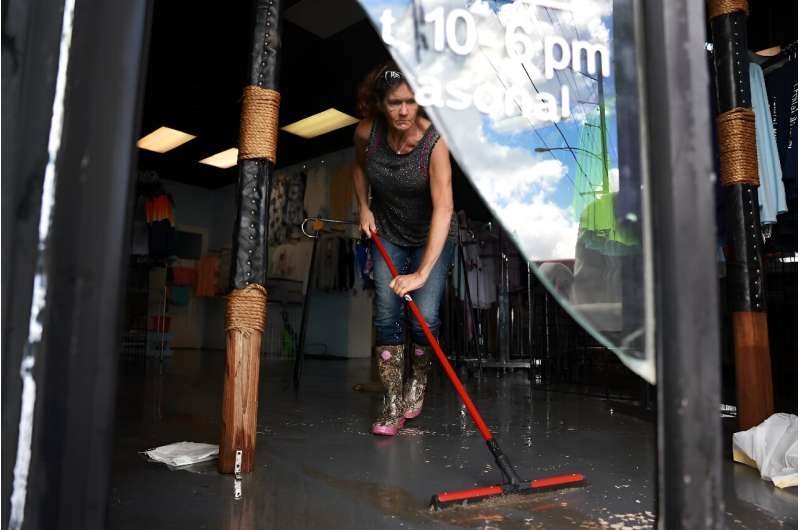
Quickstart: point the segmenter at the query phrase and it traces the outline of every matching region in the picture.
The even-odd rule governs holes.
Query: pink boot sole
[[[407,412],[404,414],[404,418],[409,420],[418,417],[421,413],[422,408],[420,408],[415,410]]]
[[[371,431],[372,433],[377,435],[392,436],[396,435],[403,426],[405,422],[405,418],[401,418],[397,425],[385,425],[373,424]]]

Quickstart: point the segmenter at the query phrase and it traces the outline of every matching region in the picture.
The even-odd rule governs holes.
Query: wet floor
[[[213,463],[196,465],[190,470],[170,471],[166,466],[145,461],[140,451],[177,441],[218,442],[225,353],[216,351],[178,350],[166,364],[125,364],[121,369],[109,515],[111,529],[181,529],[469,529],[652,528],[655,523],[655,424],[624,404],[563,393],[532,392],[524,372],[466,378],[465,385],[521,477],[531,479],[576,472],[584,473],[589,481],[584,486],[530,496],[499,498],[471,506],[432,512],[427,507],[433,493],[489,485],[501,481],[487,448],[443,375],[434,377],[423,414],[393,438],[377,437],[367,433],[382,400],[378,393],[353,391],[353,385],[369,381],[368,360],[306,361],[301,389],[296,392],[291,382],[291,363],[262,359],[256,470],[243,478],[241,500],[234,499],[234,478],[218,474]],[[776,490],[753,470],[726,462],[724,469],[726,528],[797,528],[797,489]]]

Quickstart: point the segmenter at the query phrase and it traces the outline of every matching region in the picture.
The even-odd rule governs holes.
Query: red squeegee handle
[[[410,295],[406,294],[404,298],[422,329],[429,343],[432,347],[445,372],[465,405],[473,421],[480,432],[484,440],[488,442],[493,439],[493,435],[485,423],[442,350],[437,339],[435,338],[413,299]],[[399,276],[398,272],[376,232],[372,230],[372,239],[385,262],[389,268],[393,278]]]

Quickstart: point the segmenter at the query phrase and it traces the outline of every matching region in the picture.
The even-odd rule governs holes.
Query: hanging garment
[[[169,258],[175,256],[176,250],[176,238],[175,229],[170,220],[164,219],[149,224],[148,233],[148,244],[150,256],[156,258]]]
[[[168,274],[173,284],[183,286],[194,286],[197,281],[197,272],[195,268],[177,266],[168,268]]]
[[[289,244],[272,247],[270,249],[270,268],[269,273],[270,277],[287,279],[293,277],[294,271],[293,263],[291,257],[291,249]]]
[[[760,184],[758,190],[761,224],[766,225],[775,224],[777,215],[787,211],[787,207],[779,156],[768,103],[764,77],[760,66],[750,62],[749,69],[752,106],[755,116],[755,122],[758,163]]]
[[[354,249],[355,242],[351,239],[346,239],[347,247],[347,251],[348,257],[346,265],[347,265],[347,287],[349,291],[355,288],[355,247]]]
[[[349,266],[351,262],[349,251],[348,252],[349,242],[346,238],[339,237],[338,240],[339,245],[337,269],[337,281],[336,290],[345,291],[349,289]]]
[[[313,217],[330,217],[329,206],[330,186],[328,172],[328,166],[324,164],[319,164],[307,170],[306,175],[306,183],[304,197],[304,205],[307,215]]]
[[[320,290],[327,291],[331,291],[336,288],[337,276],[338,254],[339,249],[338,238],[334,237],[322,237],[318,241],[316,270],[314,276],[314,287]]]
[[[342,291],[348,291],[353,288],[354,276],[354,264],[352,242],[348,237],[340,237],[339,258],[339,283],[338,288]]]
[[[173,201],[169,195],[162,193],[145,200],[145,213],[148,226],[148,244],[150,256],[156,258],[170,258],[175,256],[177,247],[175,229],[175,218]]]
[[[371,275],[372,271],[371,249],[369,244],[359,240],[356,244],[356,252],[357,270],[361,279],[362,289],[366,290],[370,289],[374,289],[374,282]]]
[[[344,220],[348,220],[354,218],[353,204],[354,194],[354,187],[352,174],[354,161],[350,161],[339,166],[331,179],[330,192],[330,214],[333,219]]]
[[[219,256],[208,255],[210,256],[204,256],[199,260],[197,268],[197,275],[196,296],[201,297],[212,297],[216,295],[220,268],[220,260]]]
[[[276,246],[269,247],[269,265],[268,276],[271,278],[276,278],[306,282],[310,263],[313,245],[310,240],[305,239],[298,242],[288,243]]]
[[[162,194],[146,200],[145,204],[147,223],[151,223],[163,220],[168,220],[173,227],[175,224],[175,219],[172,201],[170,197],[166,194]]]
[[[777,148],[783,176],[783,180],[788,212],[777,215],[777,223],[773,230],[770,246],[779,252],[796,253],[798,249],[797,184],[798,162],[797,142],[798,102],[798,83],[797,50],[796,45],[785,51],[786,61],[778,68],[765,68],[765,80]]]
[[[796,198],[796,187],[798,163],[797,148],[798,84],[797,51],[796,44],[787,53],[787,60],[780,67],[768,70],[765,74],[765,84],[767,92],[776,142],[784,179],[792,180],[795,184],[794,189]]]
[[[472,307],[484,309],[491,307],[497,300],[497,283],[498,279],[496,263],[497,257],[489,243],[489,252],[482,248],[488,244],[482,241],[476,241],[463,245],[466,273],[462,270],[458,292],[461,299],[466,299],[466,286],[464,280],[465,275],[468,282]]]
[[[289,176],[287,180],[287,188],[286,211],[285,219],[287,234],[287,238],[296,238],[301,236],[300,226],[305,218],[304,213],[304,201],[306,182],[306,172],[298,172]]]
[[[287,188],[288,176],[284,173],[278,173],[275,177],[272,185],[269,208],[269,244],[280,244],[286,241],[287,237],[285,217],[286,213],[287,195],[288,190]]]
[[[190,299],[191,289],[187,286],[171,286],[169,289],[169,301],[171,305],[178,306],[185,306],[189,304]]]

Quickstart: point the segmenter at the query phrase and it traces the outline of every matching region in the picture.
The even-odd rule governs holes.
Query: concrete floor
[[[214,463],[197,465],[191,470],[170,471],[165,465],[146,462],[140,451],[178,441],[218,442],[224,353],[181,349],[161,369],[157,363],[124,364],[121,368],[109,514],[111,529],[161,530],[174,529],[469,529],[652,528],[655,523],[655,429],[652,421],[638,417],[635,410],[618,403],[561,393],[533,392],[523,372],[465,381],[468,390],[522,477],[531,479],[579,471],[589,478],[586,486],[532,496],[507,498],[432,513],[426,507],[433,492],[495,484],[501,479],[483,442],[443,375],[434,378],[423,415],[410,423],[395,439],[368,435],[369,426],[381,403],[380,394],[352,391],[353,384],[369,380],[369,361],[307,361],[299,393],[291,385],[291,363],[262,360],[257,457],[257,470],[243,479],[243,499],[233,499],[233,477],[217,474]],[[797,488],[781,491],[762,481],[754,470],[725,461],[725,528],[797,528]]]

